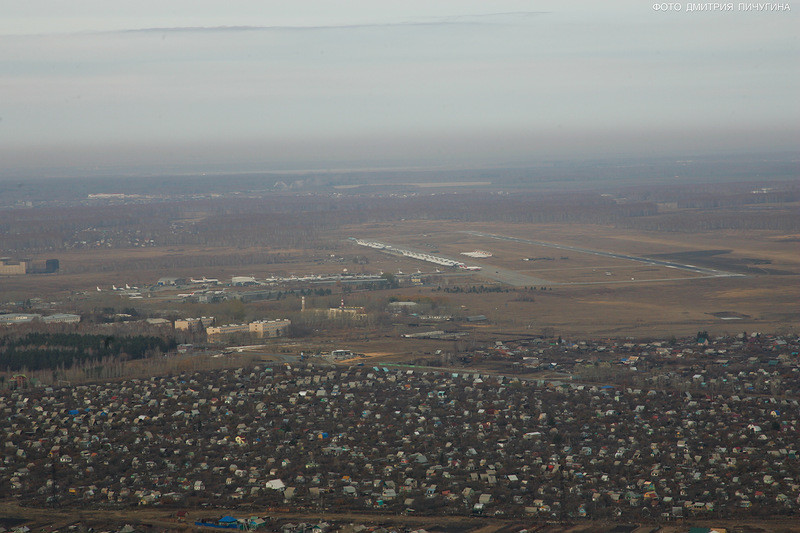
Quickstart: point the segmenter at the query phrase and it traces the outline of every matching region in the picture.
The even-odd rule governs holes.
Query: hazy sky
[[[210,1],[0,0],[0,173],[13,173],[22,168],[124,168],[155,164],[176,168],[316,168],[353,166],[502,164],[570,157],[796,150],[800,142],[800,89],[799,4],[791,11],[741,11],[705,12],[670,11],[653,10],[653,1],[389,1],[256,0]]]

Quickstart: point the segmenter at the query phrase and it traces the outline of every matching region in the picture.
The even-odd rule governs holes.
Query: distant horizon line
[[[782,150],[771,152],[723,152],[689,153],[670,155],[626,155],[586,156],[570,158],[555,158],[526,161],[508,161],[501,163],[481,163],[463,164],[450,163],[407,165],[388,164],[384,165],[353,165],[294,168],[254,168],[242,169],[243,164],[236,170],[235,165],[207,163],[193,169],[194,164],[157,166],[148,164],[112,165],[97,166],[93,168],[80,166],[36,168],[30,167],[13,169],[9,174],[0,173],[0,181],[9,181],[22,178],[54,179],[95,178],[202,177],[228,175],[243,176],[263,174],[303,175],[337,173],[396,172],[434,172],[471,171],[536,168],[544,166],[601,163],[607,164],[621,161],[690,163],[697,160],[725,158],[738,160],[759,158],[796,160],[800,164],[800,150]],[[203,166],[211,167],[204,170]],[[219,166],[232,168],[223,169]]]
[[[232,24],[228,25],[162,26],[115,28],[92,30],[77,30],[57,32],[19,33],[0,33],[0,37],[39,37],[47,35],[74,36],[111,34],[189,32],[233,32],[278,31],[306,31],[363,28],[375,28],[401,26],[462,25],[473,24],[486,24],[480,20],[494,17],[525,16],[551,14],[551,11],[526,11],[496,12],[420,17],[403,20],[385,21],[372,21],[332,24],[287,24],[265,25]]]

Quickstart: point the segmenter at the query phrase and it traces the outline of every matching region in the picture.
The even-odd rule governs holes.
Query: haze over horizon
[[[1,1],[0,32],[0,177],[68,170],[158,168],[307,169],[397,166],[455,166],[517,164],[542,160],[608,156],[657,156],[710,153],[795,152],[800,144],[800,70],[796,12],[662,12],[643,2],[466,1],[382,3],[351,2],[344,6],[320,0],[297,2],[240,2],[233,5],[183,0],[166,5],[151,1],[110,5],[99,0],[70,2],[35,0],[24,3]]]

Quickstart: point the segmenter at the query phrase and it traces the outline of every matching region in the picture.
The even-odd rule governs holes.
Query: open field
[[[259,278],[307,274],[423,272],[428,282],[422,286],[354,293],[347,298],[379,309],[392,297],[402,299],[428,295],[441,298],[443,311],[460,315],[486,315],[489,323],[458,326],[476,338],[504,333],[523,335],[548,333],[578,336],[665,336],[690,334],[700,330],[720,332],[797,330],[800,319],[800,256],[795,234],[768,230],[696,232],[659,232],[617,228],[609,225],[561,224],[465,223],[434,221],[350,225],[327,233],[325,247],[293,248],[182,246],[88,250],[60,253],[62,272],[51,275],[0,277],[0,291],[6,300],[39,296],[50,302],[64,297],[85,306],[157,306],[156,298],[131,301],[107,292],[97,293],[95,287],[151,284],[163,276],[228,278],[233,275],[251,275]],[[482,272],[465,272],[442,268],[438,274],[436,265],[355,245],[348,237],[366,238],[439,254],[483,267]],[[704,277],[701,273],[623,259],[475,235],[467,231],[484,233],[680,263],[742,275],[738,277]],[[536,287],[529,299],[515,292],[453,293],[455,287],[501,286],[504,279],[512,285]],[[250,304],[253,314],[264,316],[299,308],[299,299],[291,297],[281,302]],[[214,307],[169,305],[176,312],[214,313]],[[489,251],[493,256],[476,260],[459,254],[474,249]],[[388,351],[406,353],[405,348]]]
[[[668,263],[656,259],[636,258],[612,252],[583,249],[556,244],[545,244],[520,238],[471,232],[461,232],[450,235],[440,235],[441,244],[436,247],[442,257],[460,260],[470,265],[480,266],[484,271],[480,275],[513,285],[527,286],[533,283],[545,284],[600,283],[609,283],[633,281],[657,281],[733,275],[726,272]],[[492,256],[484,258],[465,257],[462,252],[473,248],[492,251]],[[416,250],[422,250],[421,246],[431,246],[426,242],[412,242]],[[509,271],[520,275],[519,281],[508,276]],[[532,280],[526,284],[526,277]]]
[[[638,232],[601,226],[483,224],[450,226],[438,223],[436,228],[423,227],[416,233],[398,234],[392,244],[411,247],[424,251],[438,251],[441,255],[483,267],[486,271],[499,267],[540,277],[554,283],[599,283],[623,281],[644,281],[752,275],[797,275],[800,267],[791,237],[770,232],[714,235],[694,234],[662,234],[661,238],[654,238],[653,232]],[[468,258],[460,253],[474,249],[488,251],[494,255],[486,258]],[[493,227],[505,233],[493,233],[471,229]],[[603,278],[616,275],[615,270],[620,272],[614,280]],[[700,248],[707,240],[709,248]],[[639,273],[639,277],[624,275]]]
[[[387,256],[376,257],[367,265],[352,264],[352,254],[345,258],[332,258],[330,250],[267,249],[256,247],[235,247],[180,246],[176,247],[129,249],[108,249],[59,252],[62,268],[57,274],[16,276],[0,276],[0,293],[10,298],[21,298],[61,293],[72,290],[94,290],[97,285],[106,290],[115,286],[154,284],[160,278],[166,276],[189,278],[211,277],[229,281],[231,276],[254,276],[260,279],[276,276],[305,275],[335,275],[346,270],[351,273],[396,272],[402,270],[414,272],[419,262]]]
[[[526,225],[520,224],[457,224],[416,222],[370,229],[357,236],[433,252],[481,266],[484,270],[473,275],[477,284],[481,277],[490,277],[496,269],[505,269],[554,282],[549,290],[535,293],[535,302],[516,301],[504,294],[448,295],[455,305],[465,306],[471,314],[483,313],[491,320],[488,329],[522,333],[552,328],[559,332],[590,335],[658,335],[687,334],[702,328],[717,331],[797,329],[800,312],[795,302],[800,300],[800,255],[791,236],[769,231],[676,233],[661,233],[619,229],[607,226],[559,224]],[[478,231],[654,259],[663,259],[745,276],[708,278],[693,272],[667,267],[470,235],[465,231]],[[476,249],[490,252],[494,256],[483,259],[468,258],[459,253]],[[370,257],[384,255],[372,250]],[[574,282],[587,284],[555,285]]]

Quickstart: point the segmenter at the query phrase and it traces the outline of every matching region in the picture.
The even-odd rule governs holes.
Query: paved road
[[[540,241],[531,240],[514,237],[471,231],[464,231],[464,233],[476,236],[540,246],[555,248],[561,250],[590,254],[603,257],[633,261],[651,265],[678,269],[695,273],[705,277],[747,277],[743,274],[733,273],[714,269],[667,261],[634,256],[612,252],[594,250],[572,246]]]

